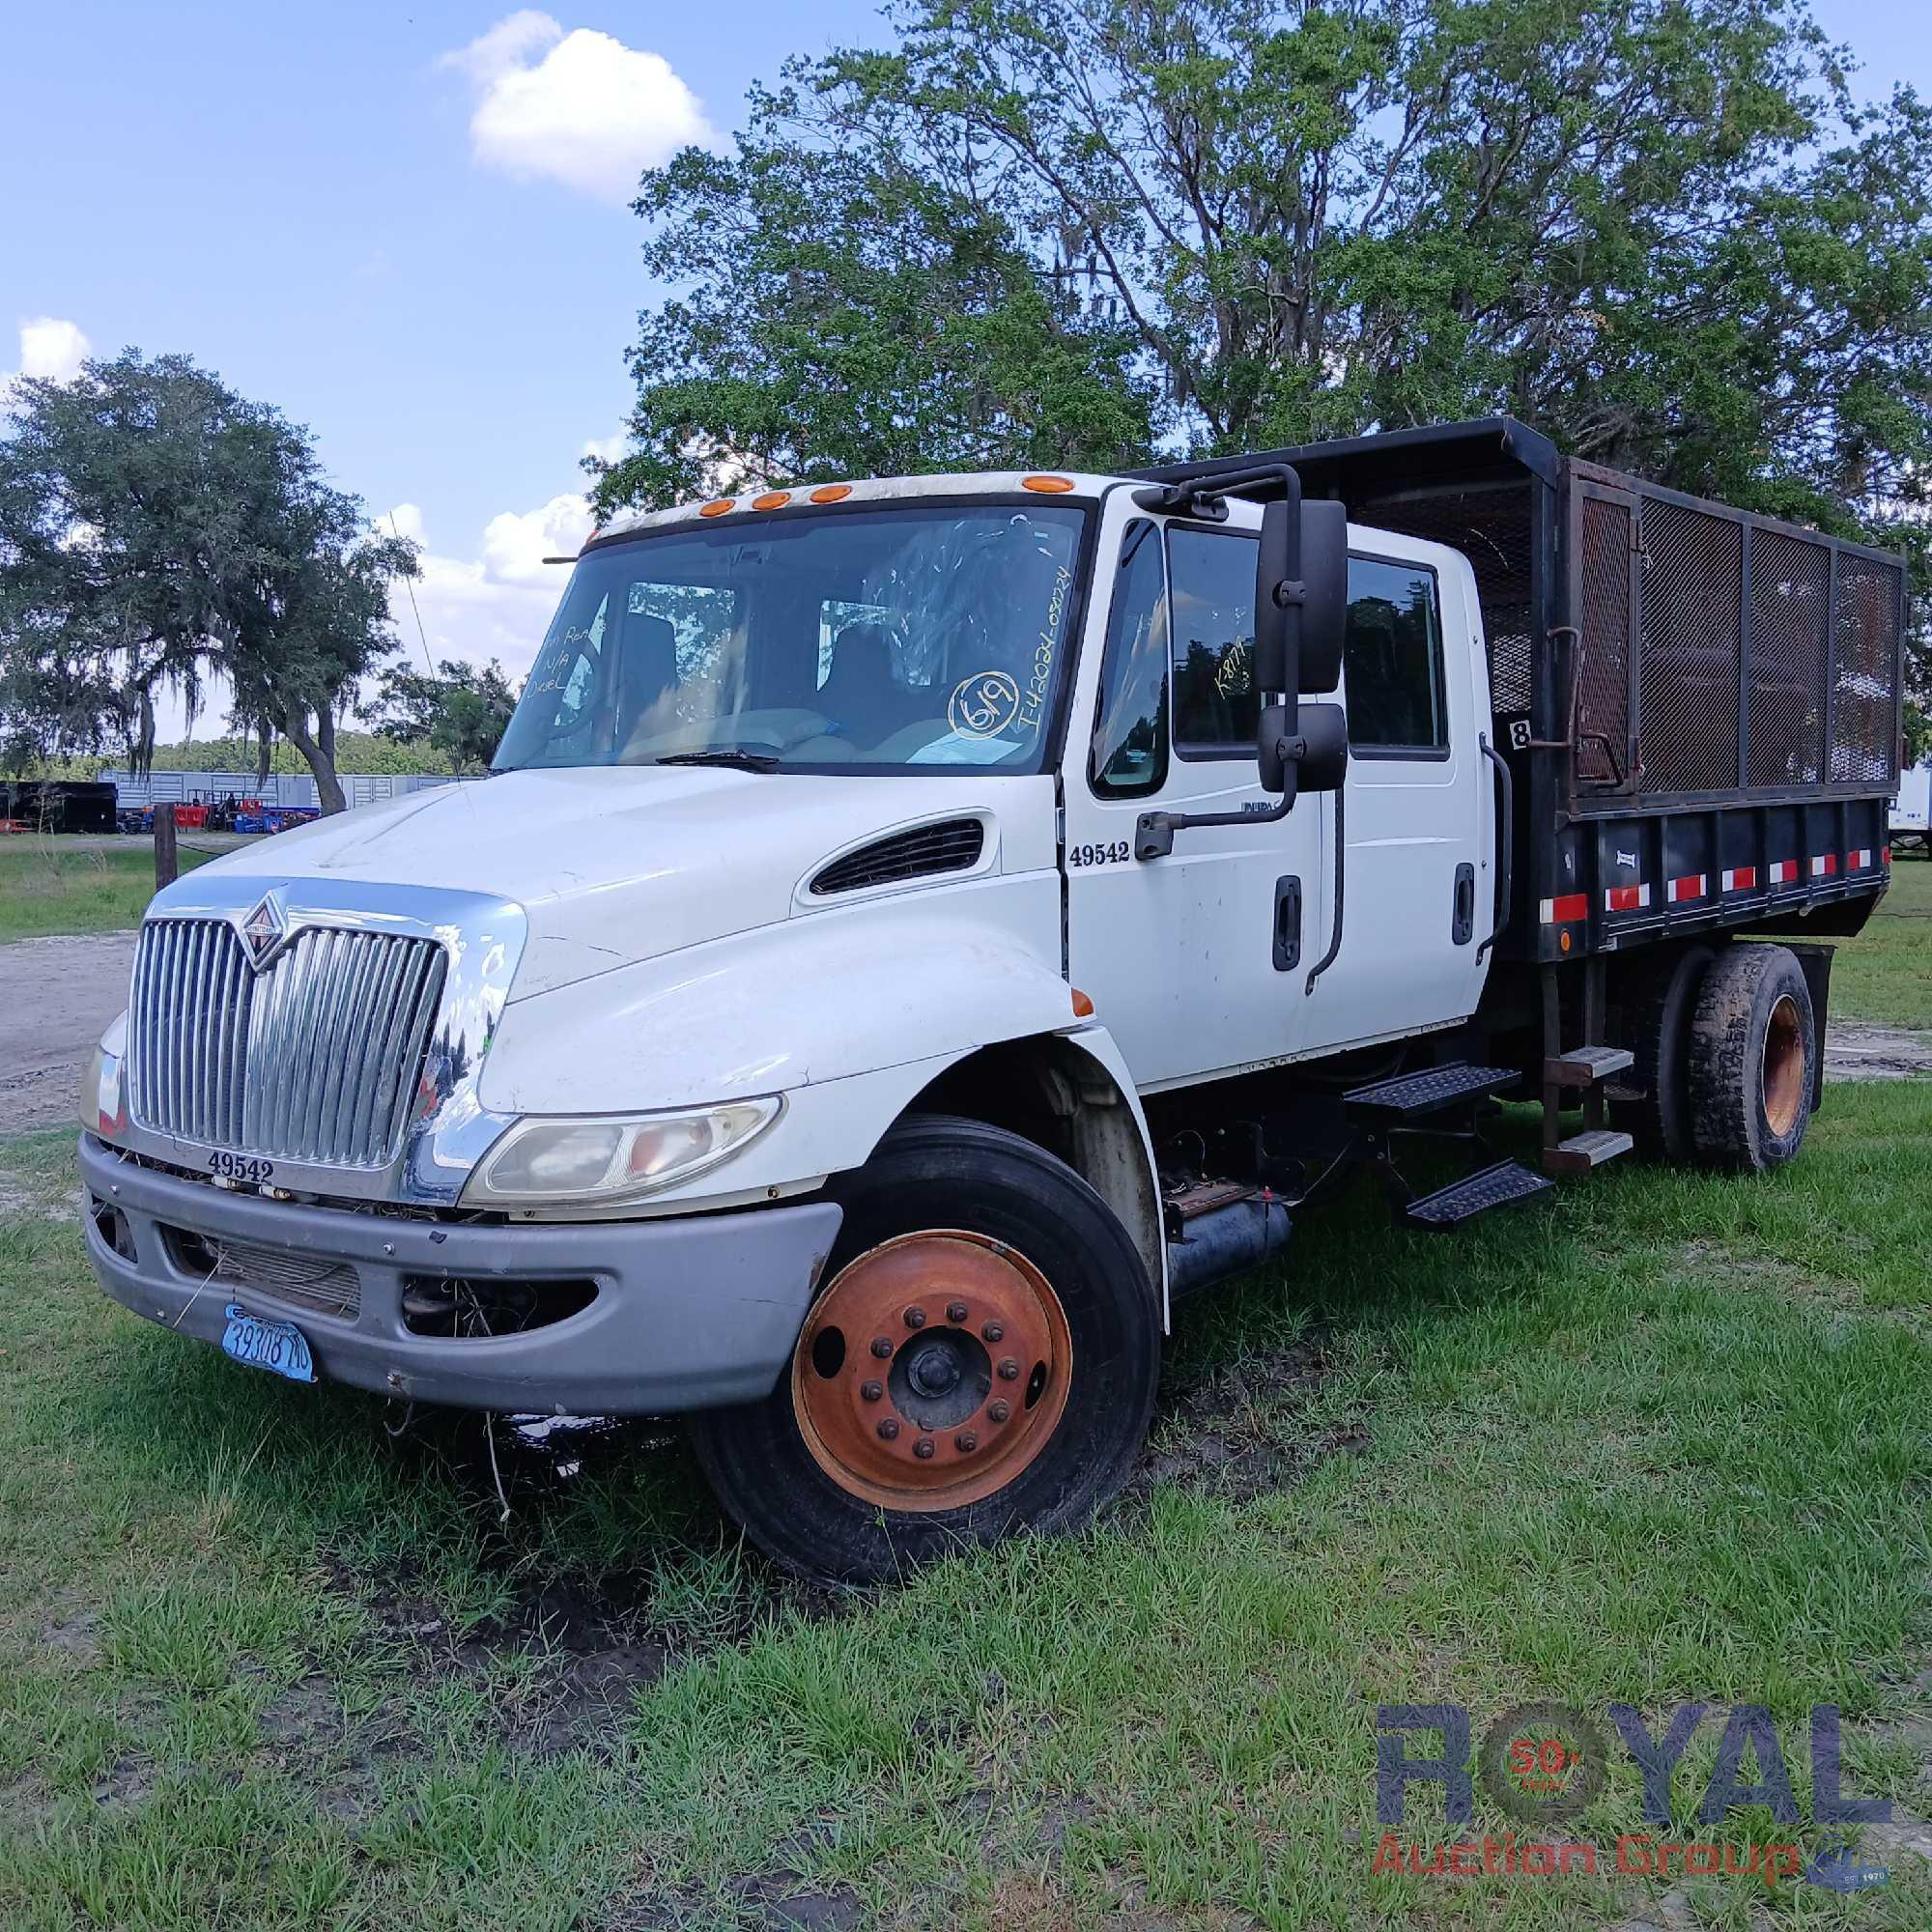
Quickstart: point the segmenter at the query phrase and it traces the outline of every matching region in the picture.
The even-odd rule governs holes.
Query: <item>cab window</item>
[[[1349,564],[1349,602],[1344,656],[1350,753],[1372,755],[1446,755],[1449,741],[1444,698],[1442,643],[1436,576],[1428,566],[1352,555]]]
[[[1160,532],[1151,522],[1136,521],[1124,531],[1108,626],[1090,771],[1093,790],[1101,797],[1130,797],[1158,790],[1167,774],[1168,638],[1166,585]]]
[[[1259,721],[1259,701],[1251,676],[1257,544],[1253,537],[1170,526],[1168,533],[1174,736],[1177,750],[1183,758],[1253,757]]]

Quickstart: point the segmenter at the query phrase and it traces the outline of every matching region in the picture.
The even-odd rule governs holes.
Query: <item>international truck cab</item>
[[[1523,425],[1498,420],[1122,476],[1022,472],[799,486],[633,517],[600,530],[576,562],[489,779],[339,816],[203,867],[157,897],[144,926],[126,1014],[101,1040],[81,1096],[90,1255],[108,1292],[135,1311],[295,1379],[334,1378],[402,1400],[526,1413],[682,1413],[724,1506],[782,1564],[838,1579],[877,1578],[961,1546],[1082,1522],[1126,1477],[1151,1415],[1162,1339],[1180,1296],[1279,1253],[1296,1217],[1369,1168],[1408,1226],[1439,1233],[1633,1149],[1751,1171],[1792,1157],[1818,1099],[1832,934],[1858,930],[1886,882],[1885,806],[1895,781],[1903,580],[1895,559],[1568,462]],[[1524,1161],[1488,1146],[1497,1094],[1542,1100],[1542,1145]]]

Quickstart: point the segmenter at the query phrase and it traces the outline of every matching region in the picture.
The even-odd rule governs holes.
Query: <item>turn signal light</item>
[[[1076,487],[1071,479],[1062,476],[1047,474],[1033,474],[1022,478],[1022,487],[1030,491],[1047,494],[1064,494],[1071,491]]]
[[[1091,997],[1075,987],[1071,996],[1072,1010],[1077,1017],[1091,1017],[1094,1011],[1094,1005]]]

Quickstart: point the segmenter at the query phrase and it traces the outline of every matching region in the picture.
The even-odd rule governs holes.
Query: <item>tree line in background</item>
[[[326,481],[310,434],[270,407],[244,399],[182,355],[147,358],[135,351],[87,364],[71,384],[21,383],[0,455],[0,761],[13,772],[107,755],[154,763],[156,698],[180,693],[192,719],[211,677],[223,679],[230,695],[229,739],[185,752],[204,769],[289,769],[291,750],[314,776],[325,811],[341,810],[342,718],[363,709],[391,758],[413,747],[413,768],[486,769],[515,699],[501,668],[446,661],[429,674],[396,668],[388,588],[418,570],[415,545],[370,530],[359,499]]]
[[[641,182],[645,266],[677,293],[639,317],[631,450],[611,466],[590,465],[597,507],[677,501],[708,487],[723,458],[749,483],[990,467],[1133,467],[1154,454],[1225,453],[1496,412],[1522,416],[1574,453],[1725,501],[1909,550],[1920,597],[1932,584],[1926,483],[1932,453],[1932,114],[1909,90],[1863,108],[1801,0],[893,0],[889,45],[793,59],[776,90],[754,89],[733,154],[688,148]],[[1922,616],[1914,642],[1921,696],[1928,641]]]

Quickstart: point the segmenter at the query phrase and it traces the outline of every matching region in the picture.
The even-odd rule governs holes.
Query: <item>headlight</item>
[[[607,1118],[531,1118],[513,1126],[489,1153],[463,1194],[465,1205],[534,1206],[624,1201],[685,1179],[729,1156],[766,1127],[781,1110],[781,1100],[774,1096],[684,1113]]]
[[[79,1118],[83,1128],[106,1137],[124,1132],[127,1126],[125,1084],[123,1074],[126,1029],[125,1012],[110,1025],[92,1054],[83,1074],[79,1097]]]

